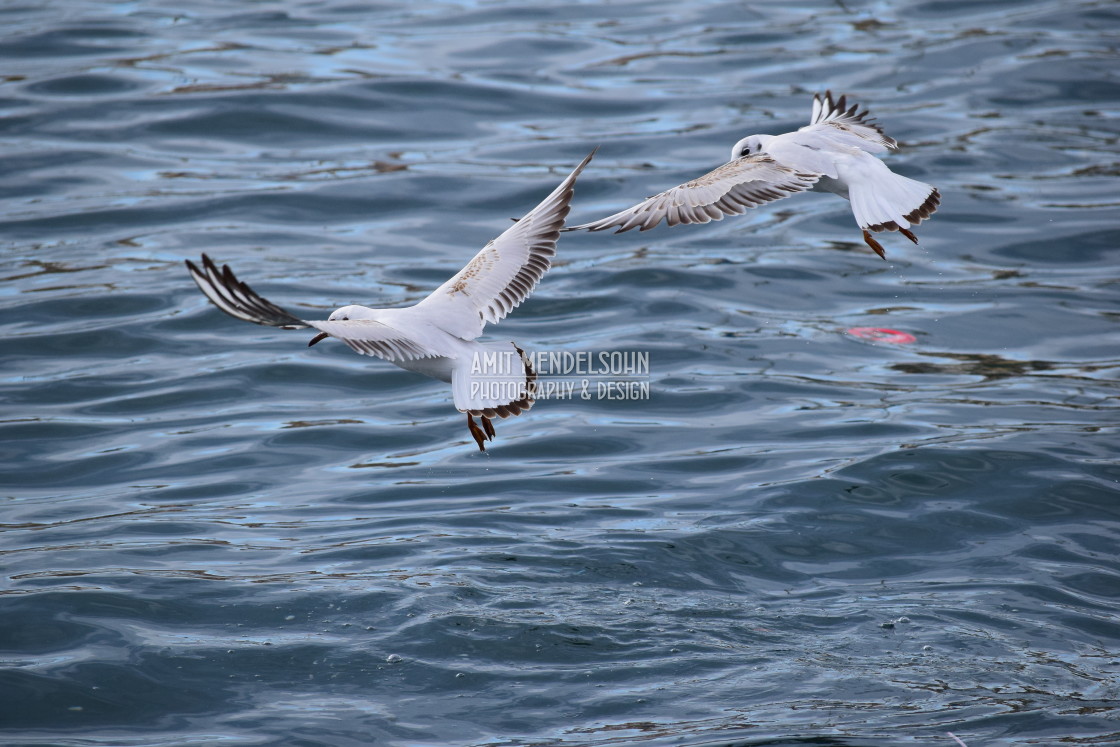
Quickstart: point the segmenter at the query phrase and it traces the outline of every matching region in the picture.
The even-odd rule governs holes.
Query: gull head
[[[371,320],[378,320],[380,315],[381,310],[359,305],[349,305],[336,309],[329,317],[329,321]]]
[[[357,305],[347,305],[339,308],[332,312],[328,318],[329,321],[347,321],[353,319],[357,319],[366,318],[362,312],[369,312],[371,309]]]
[[[731,153],[731,160],[732,160],[757,154],[765,149],[766,142],[772,137],[764,135],[752,135],[744,138],[737,142],[733,147]]]
[[[340,321],[348,321],[354,319],[369,319],[374,317],[375,310],[359,305],[350,305],[341,307],[330,314],[327,320],[333,322]],[[308,344],[309,347],[323,340],[330,336],[327,332],[320,332],[311,339]]]

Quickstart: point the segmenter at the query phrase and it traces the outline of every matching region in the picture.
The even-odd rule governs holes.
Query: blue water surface
[[[15,745],[839,745],[1097,745],[1120,744],[1120,210],[1118,6],[1104,0],[937,2],[345,2],[66,2],[0,7],[0,306],[5,339],[0,425],[0,743]],[[578,182],[571,220],[594,220],[719,165],[744,134],[785,132],[806,123],[812,94],[829,88],[865,104],[901,146],[886,158],[895,171],[937,185],[944,201],[915,244],[886,233],[886,263],[864,246],[846,203],[832,195],[800,194],[722,222],[617,234],[568,233],[537,292],[486,337],[549,353],[646,353],[648,398],[553,398],[497,425],[497,439],[479,453],[446,386],[329,342],[307,349],[310,334],[249,325],[223,315],[193,286],[182,263],[205,252],[297,315],[318,319],[342,304],[414,304],[543,197],[596,145],[599,153]],[[857,337],[859,326],[908,333],[911,343]]]

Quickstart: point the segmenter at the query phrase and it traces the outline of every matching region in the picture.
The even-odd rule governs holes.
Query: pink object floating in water
[[[847,329],[847,333],[859,338],[880,342],[884,342],[896,344],[906,344],[916,342],[916,337],[909,333],[887,328],[865,327],[855,327]]]

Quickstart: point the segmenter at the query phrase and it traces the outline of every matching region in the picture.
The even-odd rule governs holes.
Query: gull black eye
[[[739,156],[742,157],[750,155],[750,146],[746,146],[741,149]]]

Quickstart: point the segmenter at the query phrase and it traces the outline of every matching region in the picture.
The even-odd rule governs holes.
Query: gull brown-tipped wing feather
[[[849,106],[847,97],[843,95],[834,100],[831,90],[822,95],[814,93],[810,123],[799,131],[813,131],[821,133],[831,133],[839,137],[852,136],[862,142],[856,142],[857,147],[874,152],[887,148],[893,149],[897,148],[897,142],[885,133],[879,123],[875,122],[867,108],[861,109],[859,104],[853,103]]]
[[[746,210],[811,188],[820,174],[795,170],[781,165],[764,154],[756,154],[731,161],[700,177],[658,194],[632,207],[602,219],[570,228],[594,231],[616,228],[618,233],[637,228],[644,231],[652,228],[663,220],[669,225],[703,223],[742,213]]]
[[[443,329],[464,339],[473,339],[479,336],[487,322],[498,322],[526,299],[549,268],[564,221],[569,212],[576,179],[595,154],[593,150],[541,203],[477,253],[466,266],[417,305],[416,309],[431,313]]]
[[[307,323],[327,335],[338,339],[360,354],[375,356],[388,361],[414,360],[424,358],[437,357],[441,353],[429,349],[420,342],[407,334],[380,321],[367,319],[350,319],[352,320],[314,321]]]

